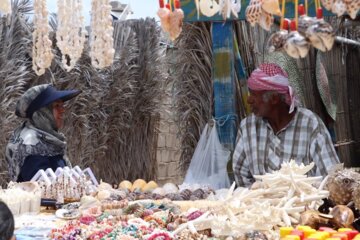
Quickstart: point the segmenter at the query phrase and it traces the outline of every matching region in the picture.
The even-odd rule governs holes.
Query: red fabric
[[[288,76],[286,72],[282,68],[276,64],[272,63],[263,63],[256,69],[252,72],[248,80],[248,89],[256,91],[275,91],[281,94],[285,95],[286,102],[290,107],[289,114],[294,110],[295,104],[295,99],[292,87],[289,85]]]

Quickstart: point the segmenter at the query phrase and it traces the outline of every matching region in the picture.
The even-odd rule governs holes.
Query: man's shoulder
[[[310,110],[305,108],[298,108],[298,119],[301,119],[300,124],[305,123],[305,121],[308,126],[308,127],[317,128],[323,125],[323,121],[321,119],[317,114]]]

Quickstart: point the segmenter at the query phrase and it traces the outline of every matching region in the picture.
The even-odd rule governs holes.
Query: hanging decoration
[[[273,22],[273,15],[281,16],[282,13],[281,13],[278,1],[276,0],[250,0],[250,2],[248,6],[245,11],[246,19],[251,25],[252,26],[256,26],[254,25],[259,24],[264,30],[269,31]]]
[[[75,64],[81,56],[83,51],[86,34],[87,33],[84,27],[84,18],[81,13],[82,11],[82,5],[81,0],[58,0],[58,26],[56,34],[57,45],[62,53],[62,64],[64,68],[68,71],[74,68]]]
[[[48,13],[46,5],[46,0],[34,0],[34,17],[33,21],[34,23],[33,42],[32,59],[33,65],[33,69],[38,76],[44,74],[46,68],[50,67],[53,58],[52,47],[52,42],[49,38],[50,27],[48,23]]]
[[[238,17],[238,13],[240,12],[241,8],[241,0],[219,0],[218,2],[215,0],[195,0],[195,3],[197,11],[197,18],[200,19],[200,13],[207,17],[212,17],[217,14],[220,14],[224,20],[229,19],[232,13],[237,19]]]
[[[0,3],[0,13],[4,13],[2,14],[6,15],[11,13],[11,5],[10,0],[1,0]]]
[[[270,36],[267,46],[269,52],[278,51],[284,49],[288,55],[294,58],[304,58],[308,53],[311,45],[321,51],[325,52],[331,50],[335,39],[335,34],[332,26],[323,19],[321,6],[319,0],[316,0],[316,4],[315,4],[317,16],[315,17],[310,17],[305,14],[307,11],[307,0],[305,2],[305,9],[302,4],[298,5],[298,0],[295,3],[295,19],[292,21],[284,19],[285,13],[285,0],[282,0],[282,16],[280,23],[281,30]],[[298,17],[298,13],[300,13],[300,17]],[[290,33],[288,31],[290,25]]]
[[[338,16],[338,17],[344,15],[346,11],[352,19],[355,19],[357,14],[360,9],[360,0],[321,0],[322,3],[325,8]]]
[[[93,66],[101,69],[112,65],[114,57],[115,50],[113,44],[113,30],[111,12],[111,5],[109,4],[109,0],[92,0],[91,21],[91,26],[90,45],[91,49],[90,54]]]
[[[170,38],[171,40],[175,40],[180,34],[182,30],[182,26],[183,22],[184,14],[181,8],[180,7],[180,1],[178,0],[172,1],[174,0],[170,0],[170,2],[165,4],[163,0],[159,0],[159,3],[160,7],[157,13],[160,19],[163,31],[169,33]],[[174,10],[172,10],[172,5],[174,5]],[[173,2],[175,4],[170,4]]]

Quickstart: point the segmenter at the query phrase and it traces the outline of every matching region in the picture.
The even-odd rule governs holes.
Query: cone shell
[[[284,47],[285,50],[288,55],[294,58],[303,58],[307,55],[310,48],[310,44],[306,41],[305,37],[301,35],[296,31],[294,31],[289,34],[285,44]]]
[[[357,14],[360,9],[360,0],[354,0],[347,3],[346,4],[346,9],[351,18],[354,19],[356,18]]]
[[[343,15],[346,11],[346,4],[341,0],[335,0],[334,4],[332,6],[331,11],[339,17]]]
[[[139,179],[135,180],[132,186],[131,191],[134,191],[136,189],[141,189],[146,185],[146,181],[142,179]]]
[[[274,20],[272,15],[264,11],[262,11],[261,16],[258,23],[259,23],[259,24],[264,30],[269,31],[270,31],[271,25],[273,24],[273,20]]]
[[[334,0],[321,0],[322,5],[329,11],[332,9],[332,6],[334,2]]]
[[[151,192],[158,187],[158,185],[155,181],[151,181],[147,183],[142,189],[143,192]]]
[[[270,14],[276,15],[279,16],[283,15],[281,13],[281,11],[279,5],[279,1],[277,0],[264,0],[262,4],[262,9],[266,12]]]
[[[261,16],[262,10],[263,12],[261,5],[262,7],[262,0],[251,0],[247,8],[246,9],[246,20],[252,25],[250,26],[255,26],[255,24],[259,22]]]
[[[132,183],[129,181],[125,180],[119,183],[119,187],[117,188],[122,189],[126,189],[131,190],[132,186]]]

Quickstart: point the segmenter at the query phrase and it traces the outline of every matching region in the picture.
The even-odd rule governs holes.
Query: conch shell
[[[280,9],[278,0],[264,0],[262,4],[262,9],[268,13],[271,14],[279,16],[283,15],[282,14]]]
[[[284,46],[284,48],[287,54],[292,57],[295,58],[303,58],[308,54],[310,47],[310,45],[305,38],[305,37],[300,34],[296,31],[292,31],[288,36],[288,37]]]
[[[307,210],[302,213],[301,212],[299,223],[301,225],[305,225],[315,229],[318,229],[320,225],[328,225],[330,221],[333,217],[331,215],[323,214],[315,210]]]
[[[333,29],[331,25],[325,21],[321,20],[314,24],[309,27],[306,31],[306,36],[314,47],[324,52],[332,49],[335,39],[335,34]]]

